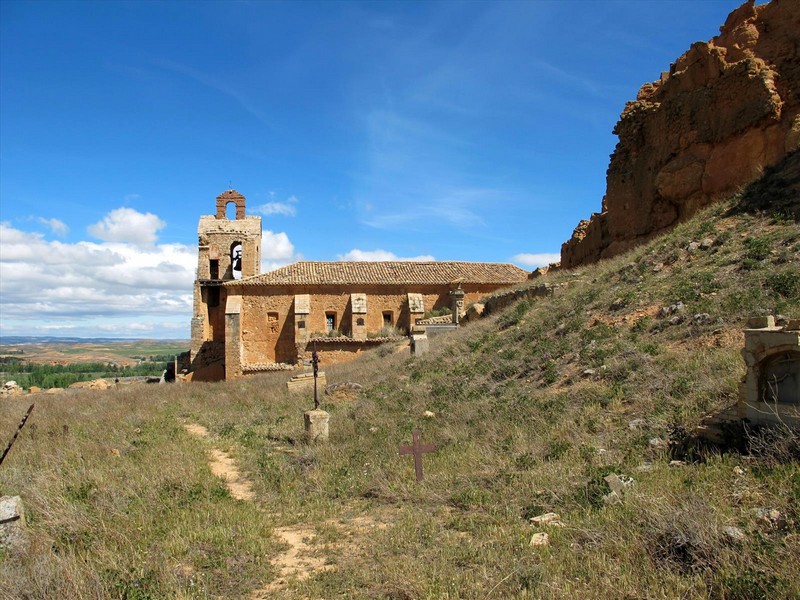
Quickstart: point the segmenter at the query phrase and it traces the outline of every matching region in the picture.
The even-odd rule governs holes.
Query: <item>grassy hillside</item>
[[[279,588],[284,598],[788,598],[800,596],[800,471],[797,439],[782,431],[779,445],[748,454],[670,445],[708,414],[734,404],[744,367],[739,354],[745,318],[755,314],[800,315],[800,228],[790,213],[750,214],[740,211],[745,194],[706,212],[627,256],[546,280],[558,287],[552,297],[523,303],[432,342],[432,352],[418,358],[381,349],[350,365],[324,367],[329,382],[359,382],[364,389],[323,396],[323,408],[331,413],[331,441],[324,447],[302,444],[302,412],[312,406],[311,398],[287,395],[285,373],[231,383],[133,388],[58,397],[13,397],[2,402],[0,429],[8,437],[30,400],[37,402],[34,418],[0,470],[0,492],[23,496],[29,519],[27,550],[0,555],[0,596],[11,598],[257,598]],[[275,531],[296,526],[318,561],[307,578],[275,584],[287,546]],[[227,450],[253,484],[255,501],[237,501],[207,467],[205,453],[212,448]],[[439,449],[424,458],[425,482],[415,483],[411,459],[396,452],[416,428]],[[621,502],[606,502],[606,475],[614,473],[628,483]],[[559,514],[564,527],[533,526],[529,518],[551,511]],[[207,439],[190,436],[182,425],[200,423],[212,433]],[[533,534],[549,533],[548,546],[530,546]]]

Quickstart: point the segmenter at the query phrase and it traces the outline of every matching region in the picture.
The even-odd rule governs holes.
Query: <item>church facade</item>
[[[194,307],[190,361],[194,380],[233,379],[255,373],[292,368],[302,362],[314,346],[325,363],[349,360],[365,350],[392,339],[408,335],[418,328],[417,322],[432,312],[450,309],[456,322],[469,304],[498,289],[522,283],[529,273],[513,265],[498,263],[385,261],[381,262],[298,262],[267,273],[260,273],[261,218],[245,215],[245,198],[233,189],[217,197],[216,216],[201,216],[198,232],[199,238],[197,277],[194,288]],[[227,206],[232,203],[236,208],[236,219],[226,218]]]

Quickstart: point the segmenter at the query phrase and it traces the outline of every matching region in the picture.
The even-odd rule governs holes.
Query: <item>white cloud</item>
[[[560,253],[523,253],[512,256],[512,261],[526,267],[533,268],[541,267],[549,265],[549,264],[558,262],[562,259]]]
[[[261,272],[267,272],[294,262],[302,260],[302,255],[295,252],[295,248],[289,239],[288,235],[284,232],[276,233],[265,229],[262,233],[262,238],[261,249],[262,255]]]
[[[263,204],[254,208],[253,212],[265,215],[265,216],[277,214],[277,215],[290,216],[296,216],[296,208],[293,204],[277,202],[268,202],[270,203]]]
[[[503,195],[501,190],[482,188],[450,188],[435,186],[437,190],[430,192],[423,192],[424,200],[420,201],[412,199],[414,194],[409,193],[403,201],[397,203],[401,208],[393,207],[389,210],[374,210],[375,204],[365,200],[363,205],[368,216],[362,216],[362,222],[368,226],[380,229],[396,229],[424,224],[440,227],[454,227],[462,230],[479,227],[485,223],[484,217],[480,215],[479,211],[496,204]]]
[[[266,216],[272,215],[295,216],[297,212],[296,205],[299,201],[298,197],[291,195],[286,202],[282,202],[273,200],[267,203],[252,208],[253,212],[265,215]],[[274,198],[275,194],[274,192],[269,192],[270,198]]]
[[[134,209],[122,207],[112,211],[99,222],[87,228],[90,234],[105,242],[127,242],[142,246],[153,245],[157,239],[157,232],[167,224],[153,213],[140,213]]]
[[[87,242],[68,243],[46,240],[42,234],[20,230],[5,222],[0,224],[0,328],[5,335],[28,335],[50,331],[78,332],[82,335],[91,335],[112,320],[121,331],[132,332],[143,326],[158,331],[157,320],[169,319],[184,323],[183,336],[187,334],[192,307],[192,289],[197,258],[196,249],[182,244],[138,245],[144,238],[140,236],[132,242],[109,241],[101,243]],[[99,224],[111,232],[119,221],[119,211],[114,211]],[[134,215],[145,217],[144,222],[163,226],[163,222],[154,215],[143,215],[131,210]]]
[[[338,255],[337,259],[341,261],[405,261],[426,262],[435,261],[434,257],[430,255],[422,255],[414,257],[399,257],[393,253],[382,249],[378,249],[369,251],[357,249],[353,249],[342,255]]]
[[[38,217],[37,221],[46,226],[50,228],[53,233],[59,236],[64,236],[68,233],[69,229],[67,225],[63,222],[58,219],[54,218],[48,219],[42,217]]]
[[[284,232],[275,233],[269,230],[262,231],[262,258],[274,260],[290,260],[294,255],[294,246],[289,239],[287,234]]]

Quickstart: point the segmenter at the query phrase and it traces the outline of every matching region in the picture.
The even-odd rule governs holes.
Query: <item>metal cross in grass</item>
[[[319,410],[319,404],[317,384],[319,359],[318,354],[316,348],[316,341],[314,344],[314,349],[312,353],[312,357],[311,362],[313,366],[314,388],[314,396],[315,410]]]
[[[420,439],[421,432],[417,429],[412,431],[412,445],[408,446],[399,446],[399,455],[413,455],[417,482],[423,481],[422,457],[424,453],[429,453],[436,450],[435,444],[423,444]]]

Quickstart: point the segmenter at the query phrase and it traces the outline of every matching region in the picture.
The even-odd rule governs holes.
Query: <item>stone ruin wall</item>
[[[234,280],[231,251],[235,243],[242,244],[242,277],[260,275],[261,246],[261,217],[245,215],[245,197],[234,190],[229,190],[216,197],[216,215],[201,215],[198,226],[198,260],[193,293],[193,311],[191,326],[190,367],[196,379],[219,379],[224,376],[226,319],[225,310],[227,299],[226,289],[218,285],[223,281]],[[227,219],[226,210],[230,203],[235,205],[235,219]],[[216,261],[216,272],[212,274],[211,261]]]
[[[218,279],[225,280],[233,280],[230,250],[235,241],[243,244],[242,263],[242,275],[246,277],[260,274],[260,264],[261,218],[256,216],[247,216],[237,220],[222,220],[212,216],[201,216],[198,227],[198,239],[199,245],[197,275],[198,279],[211,279],[209,262],[212,258],[219,261]]]
[[[352,286],[314,286],[262,287],[254,286],[223,287],[228,296],[226,305],[224,330],[229,348],[225,348],[224,357],[229,375],[277,362],[293,364],[303,352],[304,344],[301,339],[295,339],[295,295],[306,294],[310,296],[310,314],[303,319],[308,336],[325,336],[325,311],[336,312],[337,328],[347,336],[352,336],[353,318],[351,303]],[[364,316],[367,335],[383,329],[383,311],[392,311],[395,326],[402,331],[409,327],[411,316],[407,302],[409,289],[399,285],[391,294],[385,288],[366,285],[357,288],[367,295],[367,312]],[[325,349],[331,362],[346,362],[379,342],[368,339],[350,344],[332,338]],[[422,294],[426,311],[451,305],[450,285],[436,286],[414,286],[413,292]],[[493,286],[471,284],[466,287],[465,304],[478,301],[493,290]],[[209,352],[212,344],[206,342],[203,347]],[[238,351],[230,346],[238,341]],[[234,314],[238,317],[235,324],[231,319]]]
[[[776,0],[758,7],[750,0],[730,14],[720,33],[708,43],[696,42],[655,82],[643,85],[634,101],[627,104],[613,133],[620,137],[607,172],[607,191],[602,203],[602,211],[579,223],[571,239],[562,245],[561,266],[568,269],[622,253],[694,215],[700,208],[725,198],[760,175],[764,168],[776,164],[800,146],[800,0]]]

